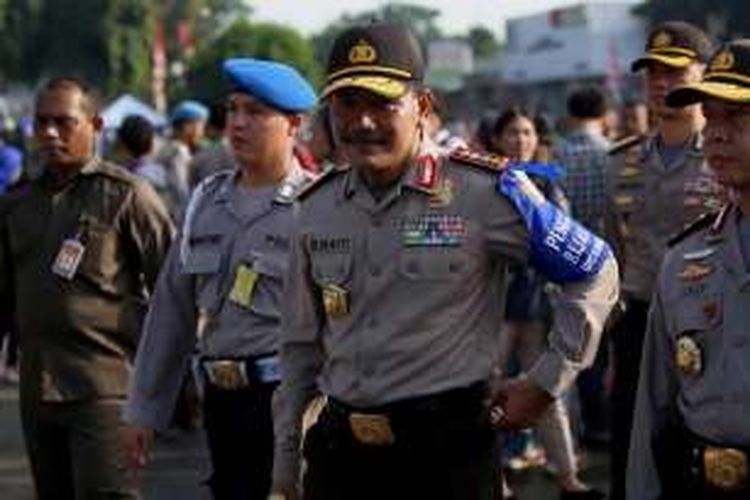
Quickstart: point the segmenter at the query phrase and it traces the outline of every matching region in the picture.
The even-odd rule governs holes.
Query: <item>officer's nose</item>
[[[367,110],[363,110],[359,115],[359,127],[362,128],[371,130],[376,128],[376,121],[372,113]]]
[[[34,127],[38,136],[44,139],[54,139],[59,138],[60,135],[59,130],[53,120],[38,120],[34,123]]]

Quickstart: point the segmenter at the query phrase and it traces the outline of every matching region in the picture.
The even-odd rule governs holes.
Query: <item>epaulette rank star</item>
[[[721,240],[719,234],[723,227],[731,208],[731,204],[725,204],[720,211],[704,213],[688,224],[684,229],[673,236],[668,241],[668,246],[672,247],[679,243],[692,234],[705,228],[710,227],[707,239],[711,243]]]
[[[463,148],[452,151],[449,156],[449,159],[455,162],[472,166],[495,172],[499,172],[505,170],[509,164],[509,160],[505,157],[493,154],[478,152]]]
[[[346,171],[348,168],[330,168],[324,172],[300,191],[296,196],[296,200],[302,200],[309,196],[313,192],[333,178],[338,174]]]
[[[639,144],[645,140],[647,136],[641,135],[633,135],[624,138],[618,141],[612,145],[607,154],[611,156],[615,155],[632,147]]]

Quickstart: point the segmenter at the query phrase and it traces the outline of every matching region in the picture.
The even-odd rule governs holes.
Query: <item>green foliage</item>
[[[243,20],[237,20],[224,33],[204,45],[190,62],[186,78],[186,87],[179,90],[174,97],[192,96],[210,103],[221,97],[226,90],[225,83],[220,70],[222,61],[232,57],[250,57],[274,60],[292,65],[315,84],[320,82],[321,71],[313,56],[312,47],[298,32],[288,27],[267,23],[253,23]]]
[[[492,31],[484,27],[477,26],[470,29],[467,39],[472,48],[473,53],[475,58],[480,59],[491,59],[498,51],[500,46]]]

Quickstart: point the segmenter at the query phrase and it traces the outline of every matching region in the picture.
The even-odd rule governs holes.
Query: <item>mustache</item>
[[[386,133],[368,130],[361,130],[353,129],[342,134],[340,138],[342,142],[350,144],[369,144],[382,145],[388,143],[390,136]]]

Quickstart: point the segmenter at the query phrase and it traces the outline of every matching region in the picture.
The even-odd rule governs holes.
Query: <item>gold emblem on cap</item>
[[[702,369],[702,352],[696,341],[691,337],[683,335],[677,340],[676,359],[676,366],[683,375],[688,376],[694,376],[699,374]]]
[[[652,48],[657,49],[662,49],[668,47],[672,44],[672,36],[667,32],[662,31],[655,35],[652,41]]]
[[[365,40],[361,40],[350,49],[348,57],[350,63],[355,64],[366,64],[373,63],[377,58],[377,52],[375,48]]]
[[[710,71],[714,72],[719,71],[726,71],[732,69],[735,63],[735,58],[731,51],[726,49],[718,53],[713,59],[710,64]]]

